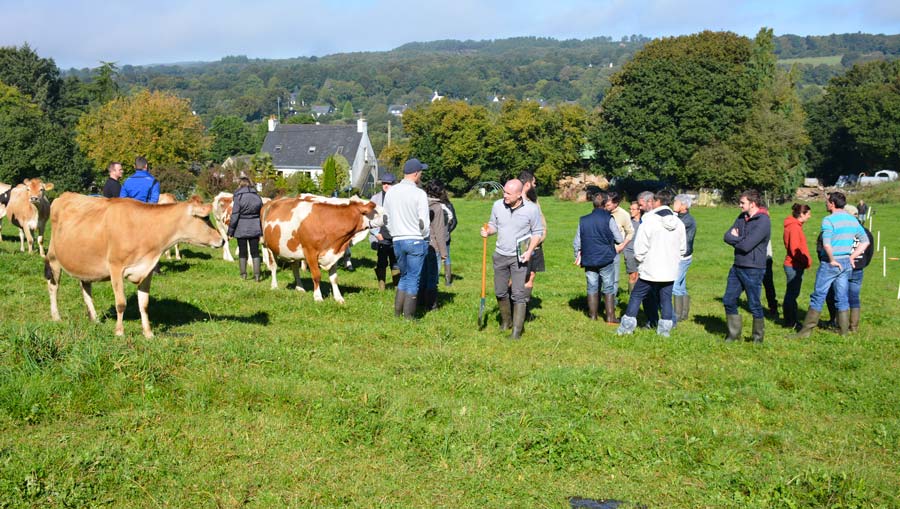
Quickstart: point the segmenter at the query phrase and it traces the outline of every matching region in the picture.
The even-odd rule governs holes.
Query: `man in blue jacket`
[[[624,238],[614,218],[606,209],[606,204],[609,198],[608,194],[599,189],[587,191],[594,207],[591,213],[580,218],[573,244],[576,265],[583,267],[585,271],[589,317],[592,320],[598,320],[601,289],[606,303],[606,323],[617,323],[614,301],[617,289],[615,276],[616,244],[623,242]]]
[[[749,307],[753,317],[752,338],[754,342],[761,343],[764,337],[764,312],[760,298],[766,266],[767,248],[771,234],[771,224],[767,210],[761,207],[761,198],[758,191],[752,189],[742,192],[739,201],[741,212],[730,229],[724,234],[724,241],[734,247],[734,263],[729,272],[723,302],[725,308],[728,333],[725,341],[735,341],[741,338],[742,324],[741,317],[738,312],[738,300],[742,292],[746,292]]]
[[[157,203],[160,194],[159,183],[150,173],[147,169],[147,162],[146,158],[142,156],[138,156],[135,161],[135,173],[128,178],[122,186],[119,197],[124,198],[130,198],[147,203]]]

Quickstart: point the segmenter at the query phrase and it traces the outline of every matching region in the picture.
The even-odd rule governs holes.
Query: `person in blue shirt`
[[[135,173],[130,176],[123,184],[120,192],[119,197],[124,198],[130,198],[147,203],[157,203],[159,198],[160,190],[159,182],[147,169],[148,164],[146,158],[142,156],[138,156],[135,161]]]
[[[807,338],[816,327],[829,290],[834,285],[835,299],[840,335],[848,334],[850,319],[848,293],[849,278],[856,265],[857,258],[864,253],[869,244],[868,236],[856,217],[845,212],[846,198],[842,192],[833,192],[828,195],[825,208],[830,214],[823,219],[821,228],[822,248],[822,256],[816,276],[815,287],[810,299],[810,305],[802,329],[793,337],[798,338]]]

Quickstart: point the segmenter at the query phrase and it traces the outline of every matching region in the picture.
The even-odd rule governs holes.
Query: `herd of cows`
[[[5,215],[20,231],[20,252],[32,253],[35,240],[44,262],[44,275],[48,284],[51,318],[57,321],[61,319],[57,304],[57,294],[62,270],[80,282],[89,319],[98,321],[92,295],[92,283],[110,280],[115,297],[117,319],[114,334],[124,335],[123,317],[126,304],[124,280],[138,285],[137,295],[144,337],[153,337],[147,310],[151,280],[162,253],[174,247],[179,259],[178,242],[223,249],[223,259],[233,261],[227,237],[232,205],[232,193],[219,193],[211,204],[204,204],[197,195],[185,202],[177,202],[172,195],[161,194],[159,204],[148,204],[125,198],[106,198],[66,192],[50,203],[44,192],[54,188],[36,177],[14,187],[0,183],[0,228]],[[264,261],[271,273],[271,288],[277,288],[276,274],[279,260],[288,261],[292,267],[296,290],[304,291],[299,275],[301,261],[307,261],[313,283],[315,301],[322,301],[320,282],[322,270],[327,270],[335,301],[344,302],[337,284],[337,263],[351,245],[365,239],[370,228],[382,226],[383,210],[372,202],[355,197],[343,199],[303,194],[299,196],[266,200],[261,211],[263,235],[260,240]],[[43,233],[49,218],[52,233],[46,255],[43,246]]]

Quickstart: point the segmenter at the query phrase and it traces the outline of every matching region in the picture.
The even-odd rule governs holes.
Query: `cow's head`
[[[365,229],[380,227],[384,225],[384,209],[373,202],[369,201],[362,203],[356,203],[355,205],[363,216],[363,225]]]
[[[54,184],[50,183],[45,183],[39,178],[35,178],[33,179],[25,179],[23,183],[27,191],[28,197],[31,202],[34,203],[38,202],[44,196],[44,192],[54,189]]]
[[[208,217],[213,209],[212,204],[204,204],[199,196],[194,195],[186,202],[189,219],[184,223],[183,230],[185,241],[196,244],[217,248],[222,246],[224,242],[220,234],[212,225]]]

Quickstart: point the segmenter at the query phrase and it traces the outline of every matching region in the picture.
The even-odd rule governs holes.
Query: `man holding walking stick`
[[[525,284],[528,273],[528,262],[541,239],[544,231],[539,210],[535,204],[522,198],[523,183],[517,179],[511,179],[505,184],[503,199],[496,201],[493,205],[488,225],[481,227],[481,237],[497,234],[497,239],[493,260],[495,292],[501,316],[501,330],[512,329],[510,339],[519,339],[524,330],[524,325],[528,295]]]

